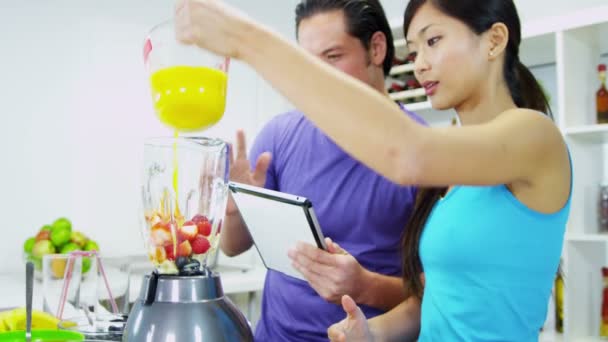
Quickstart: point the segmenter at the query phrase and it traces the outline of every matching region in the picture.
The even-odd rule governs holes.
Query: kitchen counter
[[[214,269],[220,274],[223,288],[225,294],[250,293],[261,291],[263,288],[266,270],[263,266],[225,266],[220,264]],[[2,291],[0,291],[0,310],[8,308],[19,307],[25,307],[25,271],[21,272],[9,273],[0,274],[0,284],[2,284]],[[130,280],[130,300],[134,301],[139,294],[142,278],[145,272],[132,272]],[[34,280],[34,285],[33,308],[42,310],[42,282],[38,280]]]

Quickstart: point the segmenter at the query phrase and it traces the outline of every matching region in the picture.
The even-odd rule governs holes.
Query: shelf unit
[[[562,255],[565,278],[564,309],[564,334],[554,332],[554,312],[549,310],[547,322],[540,337],[541,342],[558,341],[606,341],[599,338],[602,292],[603,288],[601,266],[608,266],[608,233],[600,232],[597,221],[597,205],[598,187],[601,182],[608,180],[608,124],[598,125],[595,119],[595,94],[598,88],[597,64],[608,63],[608,4],[557,16],[553,16],[530,22],[523,23],[520,60],[531,69],[549,95],[555,121],[567,141],[573,163],[574,173],[571,209]],[[405,49],[401,18],[390,21],[397,49]],[[428,102],[414,108],[406,106],[426,118],[435,115]],[[449,115],[444,121],[450,121]]]

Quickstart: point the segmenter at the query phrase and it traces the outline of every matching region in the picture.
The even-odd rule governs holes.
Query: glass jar
[[[197,275],[206,273],[209,261],[213,261],[219,244],[222,221],[224,217],[228,193],[228,146],[221,140],[193,137],[167,138],[148,138],[144,147],[144,170],[142,192],[144,219],[142,227],[144,240],[151,261],[159,274]]]

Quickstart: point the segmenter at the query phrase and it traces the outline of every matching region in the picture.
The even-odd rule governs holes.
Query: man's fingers
[[[253,180],[258,183],[262,183],[265,180],[267,171],[270,165],[272,158],[271,152],[264,152],[257,159],[253,175]]]
[[[325,239],[325,243],[327,247],[327,251],[330,253],[335,254],[349,254],[335,242],[332,241],[331,238],[327,237]]]
[[[328,252],[310,244],[302,242],[298,242],[296,246],[296,251],[301,254],[315,262],[326,265],[331,266],[336,266],[337,264],[336,256]]]
[[[236,133],[236,140],[237,151],[236,158],[239,159],[246,159],[247,157],[246,141],[244,132],[242,129],[238,129]]]
[[[329,266],[322,264],[316,263],[302,255],[296,253],[295,256],[290,256],[292,259],[292,265],[312,283],[314,279],[315,284],[319,284],[324,279],[334,282],[338,280],[335,278],[338,272],[334,267]]]

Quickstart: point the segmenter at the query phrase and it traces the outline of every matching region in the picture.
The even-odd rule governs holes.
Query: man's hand
[[[342,306],[347,315],[347,317],[343,320],[330,326],[328,330],[328,337],[330,341],[343,342],[368,342],[373,341],[373,337],[371,333],[366,319],[363,313],[350,296],[344,295],[341,300]]]
[[[271,159],[271,154],[267,152],[262,153],[257,159],[255,167],[253,171],[251,170],[250,163],[247,156],[247,152],[245,135],[242,130],[238,130],[236,136],[236,153],[232,145],[230,145],[230,180],[236,182],[261,187],[265,186],[266,177],[266,173],[270,165]],[[233,199],[230,197],[227,204],[226,213],[227,215],[236,213],[237,209]]]
[[[342,296],[347,294],[355,298],[359,297],[362,286],[364,277],[368,271],[363,268],[353,256],[348,253],[330,239],[326,237],[326,241],[328,251],[321,250],[315,246],[305,243],[298,243],[296,247],[289,250],[288,255],[292,261],[293,266],[306,278],[311,286],[321,297],[330,302],[339,304]]]

